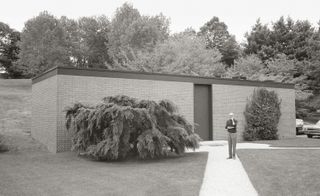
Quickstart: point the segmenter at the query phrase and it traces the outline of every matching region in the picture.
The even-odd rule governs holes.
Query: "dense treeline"
[[[282,18],[270,24],[262,24],[259,19],[246,36],[246,42],[240,44],[236,41],[235,36],[229,33],[227,25],[218,18],[214,17],[203,25],[198,31],[188,27],[184,32],[170,34],[169,28],[170,20],[161,14],[153,16],[144,16],[130,4],[125,3],[117,9],[114,16],[110,19],[105,16],[89,17],[82,17],[76,20],[65,17],[58,18],[47,12],[43,12],[26,22],[22,32],[17,32],[5,24],[0,22],[0,67],[4,67],[10,78],[29,78],[53,66],[69,66],[89,68],[99,68],[169,73],[222,77],[244,77],[255,80],[271,80],[281,82],[292,82],[296,84],[297,99],[305,99],[310,95],[318,95],[320,90],[319,86],[320,78],[320,30],[312,25],[306,20],[294,20],[290,18]]]

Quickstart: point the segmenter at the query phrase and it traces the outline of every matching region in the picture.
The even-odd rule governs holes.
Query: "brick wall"
[[[121,94],[141,99],[148,99],[158,101],[164,99],[169,99],[179,106],[179,110],[192,124],[194,119],[193,102],[193,83],[177,82],[131,79],[96,77],[80,76],[58,75],[58,102],[57,113],[58,117],[57,122],[58,122],[57,131],[57,150],[58,152],[70,150],[71,144],[69,135],[65,127],[65,114],[64,110],[66,106],[70,106],[76,102],[91,104],[96,104],[100,102],[103,97],[114,95],[121,95]]]
[[[247,102],[247,98],[252,95],[253,91],[256,87],[245,86],[231,85],[222,85],[212,84],[212,105],[213,109],[212,113],[213,123],[213,140],[226,139],[227,137],[227,133],[225,129],[225,123],[229,116],[228,114],[232,111],[235,115],[235,117],[238,121],[238,140],[242,140],[242,133],[244,129],[245,121],[243,113]],[[281,115],[278,127],[279,135],[280,139],[285,138],[295,137],[295,98],[294,89],[270,88],[266,88],[269,90],[273,90],[277,92],[280,99],[282,99],[281,108]]]
[[[49,151],[56,152],[56,145],[57,137],[56,139],[57,119],[57,76],[54,76],[39,82],[32,85],[32,126],[31,133],[32,137],[36,139],[46,145]]]
[[[158,80],[147,80],[116,78],[85,76],[61,75],[55,75],[36,82],[32,86],[32,136],[36,139],[45,144],[51,152],[60,152],[70,150],[71,146],[70,137],[65,127],[65,108],[72,105],[77,102],[94,105],[100,102],[103,97],[114,95],[126,95],[140,99],[148,99],[158,101],[162,99],[169,99],[178,105],[180,112],[186,117],[189,122],[194,123],[194,84],[187,82],[166,81]],[[227,133],[224,128],[229,112],[233,111],[239,122],[238,128],[240,139],[244,128],[244,118],[243,114],[248,98],[256,87],[250,86],[212,84],[212,104],[213,140],[226,139]],[[295,136],[295,100],[294,89],[278,88],[267,88],[270,90],[275,90],[282,100],[281,109],[282,113],[279,124],[279,132],[280,138],[287,138]]]

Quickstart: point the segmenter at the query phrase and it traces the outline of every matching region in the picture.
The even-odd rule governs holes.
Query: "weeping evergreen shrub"
[[[248,98],[244,114],[246,122],[245,131],[244,129],[243,136],[244,140],[254,141],[255,140],[267,140],[278,139],[277,128],[281,114],[280,109],[281,100],[279,100],[277,93],[274,91],[269,91],[264,88],[258,88],[253,91],[252,97]]]
[[[72,138],[72,150],[88,156],[97,160],[116,160],[123,159],[129,156],[137,156],[142,159],[151,158],[156,158],[166,156],[170,150],[179,155],[185,152],[186,147],[194,149],[199,147],[200,137],[194,133],[193,127],[183,116],[178,113],[177,108],[170,100],[163,100],[158,103],[154,101],[146,100],[139,100],[126,96],[121,96],[112,96],[103,98],[102,102],[95,106],[90,106],[77,103],[66,109],[66,127],[71,132]]]

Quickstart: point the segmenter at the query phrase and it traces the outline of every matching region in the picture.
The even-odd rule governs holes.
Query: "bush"
[[[137,156],[142,159],[149,158],[154,158],[166,156],[170,150],[179,155],[185,152],[185,148],[190,148],[194,149],[199,147],[200,137],[193,132],[193,127],[184,117],[177,113],[177,108],[173,103],[168,100],[163,100],[158,103],[147,100],[139,100],[126,96],[112,96],[104,98],[102,102],[94,107],[85,105],[78,103],[66,109],[66,127],[72,134],[72,150],[73,150],[98,160],[113,160],[124,159],[130,156]]]
[[[244,113],[246,122],[245,130],[243,134],[244,140],[254,141],[255,140],[267,140],[278,139],[277,128],[281,114],[280,110],[280,106],[281,102],[279,99],[277,94],[273,91],[269,91],[264,88],[259,88],[254,90],[252,97],[248,99],[245,111]]]

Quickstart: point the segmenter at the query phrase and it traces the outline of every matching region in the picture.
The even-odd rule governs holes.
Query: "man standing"
[[[232,159],[231,158],[235,159],[236,151],[237,133],[237,121],[238,120],[234,119],[234,115],[233,113],[229,113],[230,118],[227,120],[225,129],[226,128],[228,132],[228,143],[229,155],[228,159]]]

